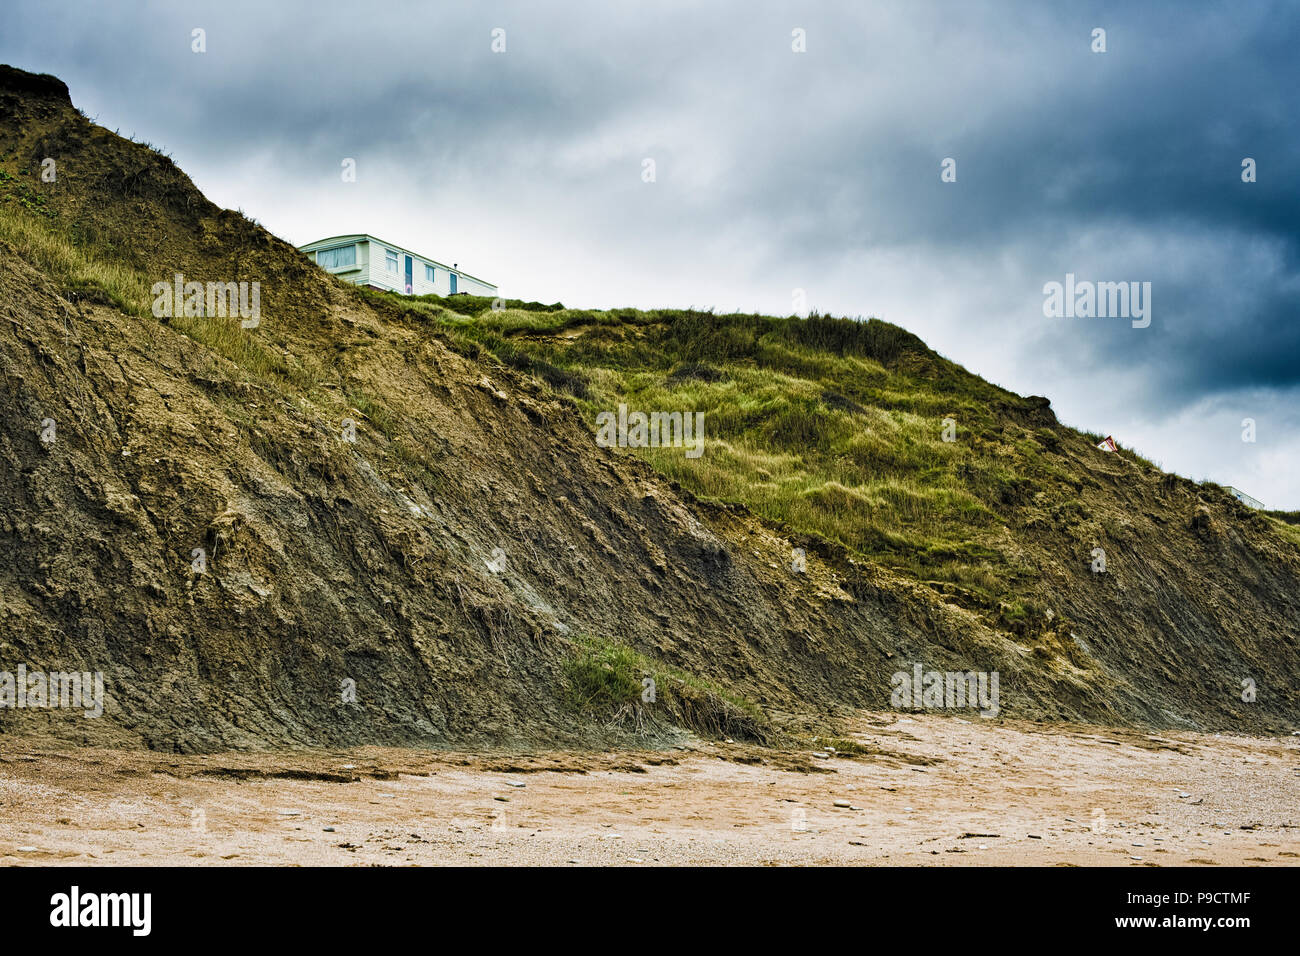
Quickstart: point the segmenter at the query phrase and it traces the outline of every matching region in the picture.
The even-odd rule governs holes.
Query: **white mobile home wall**
[[[443,263],[367,235],[334,236],[299,247],[314,263],[318,252],[354,245],[356,249],[356,263],[350,265],[325,269],[343,280],[401,293],[405,292],[405,265],[408,255],[412,262],[411,295],[439,294],[443,297],[452,293],[452,275],[457,279],[455,291],[475,295],[496,296],[496,286],[452,268]],[[388,250],[398,253],[396,271],[388,271]],[[426,265],[434,268],[434,279],[431,283],[426,277]]]

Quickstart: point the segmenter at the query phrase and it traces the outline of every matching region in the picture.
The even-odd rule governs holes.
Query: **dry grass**
[[[38,269],[66,283],[70,289],[79,293],[102,296],[105,301],[124,312],[139,316],[149,316],[149,286],[145,277],[118,261],[95,255],[93,251],[80,247],[45,216],[13,202],[0,202],[0,240],[8,244],[17,255]]]

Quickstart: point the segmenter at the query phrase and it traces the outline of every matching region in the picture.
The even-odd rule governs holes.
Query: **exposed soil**
[[[326,753],[232,754],[174,757],[140,752],[53,749],[29,740],[0,757],[0,864],[605,865],[738,864],[1123,865],[1295,865],[1300,859],[1300,737],[1256,738],[1176,732],[1155,735],[1121,729],[869,714],[854,719],[854,739],[874,752],[862,757],[841,757],[694,741],[680,750],[615,753],[468,754],[377,748]]]

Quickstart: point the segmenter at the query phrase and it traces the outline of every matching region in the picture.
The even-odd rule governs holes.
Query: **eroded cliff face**
[[[1110,575],[1090,575],[1071,558],[1080,543],[1051,518],[1051,500],[1026,503],[1025,521],[1007,531],[1039,569],[1056,618],[1017,633],[933,589],[853,559],[832,544],[792,537],[739,507],[703,503],[629,454],[600,447],[573,401],[527,375],[453,351],[420,316],[375,306],[241,215],[215,208],[166,157],[96,127],[74,109],[61,82],[6,69],[0,75],[0,164],[5,222],[0,254],[0,670],[102,672],[104,715],[90,720],[77,710],[0,707],[0,731],[173,750],[394,743],[468,746],[620,743],[639,731],[573,707],[570,664],[588,637],[611,641],[763,710],[773,724],[758,729],[717,694],[665,693],[645,733],[668,740],[683,726],[758,733],[820,721],[847,706],[889,707],[893,674],[913,667],[999,672],[1001,715],[1254,730],[1292,728],[1299,712],[1300,563],[1294,547],[1234,501],[1204,499],[1188,481],[1146,474],[1120,457],[1098,463],[1084,438],[1063,428],[1059,456],[1086,477],[1076,491],[1089,509],[1119,521]],[[260,321],[249,329],[236,318],[154,317],[134,293],[180,274],[190,281],[259,282]],[[791,570],[791,547],[807,549],[807,572]],[[1257,680],[1257,700],[1241,701],[1241,679]],[[41,180],[43,159],[56,159],[57,180]],[[700,721],[701,700],[720,713]]]

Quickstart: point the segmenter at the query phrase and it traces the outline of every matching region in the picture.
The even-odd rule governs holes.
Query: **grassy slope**
[[[1054,451],[1064,442],[1089,445],[1098,439],[1057,425],[1042,399],[1024,399],[990,384],[929,350],[917,337],[889,323],[813,316],[807,319],[664,310],[593,312],[514,302],[494,310],[488,298],[418,299],[373,293],[374,302],[391,301],[432,319],[461,351],[486,350],[502,362],[537,375],[576,400],[590,418],[625,401],[631,409],[705,412],[706,454],[689,460],[680,449],[646,448],[636,453],[698,496],[742,505],[793,532],[833,541],[865,559],[944,589],[959,589],[972,604],[1011,618],[1027,613],[1019,588],[1036,576],[1006,532],[1017,523],[1020,506],[1042,492],[1068,511],[1076,479]],[[1125,449],[1120,453],[1147,470],[1153,466]],[[945,441],[945,418],[955,422],[954,440]]]

